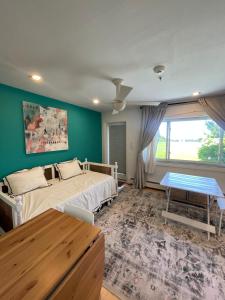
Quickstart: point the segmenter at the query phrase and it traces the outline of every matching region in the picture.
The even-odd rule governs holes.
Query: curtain
[[[159,138],[159,134],[157,132],[156,134],[149,146],[146,147],[143,152],[143,158],[145,166],[145,173],[152,174],[154,173],[155,169],[155,165],[156,157],[155,159],[157,148],[157,146]]]
[[[215,121],[219,127],[221,127],[224,131],[225,129],[225,96],[220,96],[216,97],[212,97],[199,99],[199,102],[200,104],[211,119]]]
[[[144,187],[145,181],[145,167],[143,157],[143,151],[153,140],[157,132],[165,114],[167,107],[168,103],[162,103],[157,106],[144,106],[142,109],[142,115],[141,128],[139,142],[136,171],[135,180],[135,187],[141,189]]]

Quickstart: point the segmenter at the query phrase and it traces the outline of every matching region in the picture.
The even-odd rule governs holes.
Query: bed
[[[37,189],[15,197],[1,191],[0,194],[0,226],[6,231],[18,226],[42,213],[50,208],[54,208],[62,212],[64,212],[65,205],[75,205],[93,212],[99,211],[103,203],[113,200],[117,195],[117,164],[113,165],[94,163],[86,161],[82,163],[80,161],[79,163],[84,173],[66,180],[59,181],[59,175],[54,165],[45,166],[45,176],[48,181],[49,185],[48,187]]]

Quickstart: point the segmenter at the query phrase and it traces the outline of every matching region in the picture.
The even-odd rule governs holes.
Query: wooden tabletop
[[[164,186],[169,187],[180,189],[182,190],[195,192],[212,196],[219,197],[223,197],[223,192],[222,192],[220,187],[216,180],[217,179],[206,177],[196,176],[192,175],[177,173],[167,172],[160,183],[160,184]]]
[[[60,280],[76,263],[92,242],[100,234],[100,229],[64,214],[53,209],[51,209],[4,235],[0,239],[0,299],[21,299],[43,299],[49,294],[53,287],[56,287]]]

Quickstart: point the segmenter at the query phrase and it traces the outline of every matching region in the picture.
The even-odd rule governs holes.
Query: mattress
[[[45,211],[50,208],[54,208],[60,211],[64,212],[65,205],[70,203],[93,212],[97,210],[106,199],[108,199],[116,195],[116,183],[113,177],[105,174],[89,171],[85,171],[85,173],[66,180],[59,181],[57,178],[49,181],[51,185],[48,187],[42,188],[26,193],[23,197],[23,201],[21,214],[23,223]]]

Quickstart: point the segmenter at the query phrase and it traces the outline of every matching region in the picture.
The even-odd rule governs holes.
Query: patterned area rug
[[[97,216],[96,225],[102,228],[105,235],[106,241],[105,286],[123,299],[138,299],[142,300],[153,299],[180,299],[185,300],[192,299],[217,300],[225,298],[225,227],[220,238],[212,236],[208,242],[206,233],[171,221],[165,226],[161,213],[166,205],[164,192],[147,189],[140,191],[130,187],[126,187],[113,202],[110,207],[104,207]],[[198,208],[192,208],[173,202],[170,207],[170,211],[179,212],[187,216],[206,221],[206,211]]]

